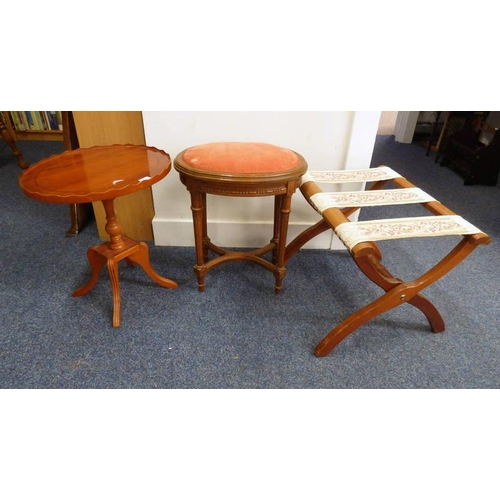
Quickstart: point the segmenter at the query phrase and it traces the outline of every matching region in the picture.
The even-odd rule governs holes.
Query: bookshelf
[[[2,111],[5,123],[14,140],[50,140],[63,141],[63,127],[62,112],[58,111]]]
[[[14,139],[37,140],[57,140],[64,141],[64,149],[70,149],[83,148],[100,145],[125,144],[145,145],[145,137],[141,111],[102,112],[98,111],[68,111],[58,112],[58,130],[16,130],[12,120],[20,116],[16,114],[12,118],[12,113],[19,112],[3,111],[3,115],[8,129]],[[152,220],[154,216],[154,210],[151,187],[117,199],[115,203],[115,210],[120,219],[121,224],[125,234],[131,238],[146,241],[153,241]],[[67,236],[76,236],[92,216],[92,209],[96,220],[99,237],[106,240],[110,237],[105,230],[106,220],[104,210],[101,203],[70,205],[71,227],[67,232]]]

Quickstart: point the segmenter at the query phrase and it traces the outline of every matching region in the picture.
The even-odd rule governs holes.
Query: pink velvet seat
[[[302,156],[288,149],[265,143],[233,142],[220,142],[195,146],[185,150],[178,154],[174,162],[175,169],[179,172],[181,181],[186,187],[191,195],[196,255],[195,273],[198,279],[198,289],[204,291],[204,277],[209,270],[219,264],[231,261],[247,261],[256,263],[273,272],[276,278],[275,293],[281,292],[283,278],[286,272],[284,265],[284,257],[292,195],[300,185],[302,176],[307,170],[307,164]],[[207,231],[206,193],[225,196],[250,197],[275,196],[274,225],[274,232],[270,243],[262,248],[248,252],[230,251],[219,247],[210,241]],[[209,261],[209,250],[213,251],[219,256]],[[267,260],[262,256],[272,251],[272,260]]]

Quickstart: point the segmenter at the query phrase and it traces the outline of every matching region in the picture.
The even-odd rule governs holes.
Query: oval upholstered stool
[[[230,142],[222,142],[194,146],[179,153],[174,162],[175,169],[179,172],[181,181],[190,193],[194,229],[196,257],[195,273],[197,277],[199,291],[205,290],[204,278],[209,270],[222,263],[233,261],[244,261],[253,262],[273,272],[276,280],[275,289],[276,293],[280,292],[286,271],[284,265],[286,241],[292,196],[301,183],[302,176],[307,170],[307,164],[303,157],[291,150],[264,143]],[[214,195],[242,197],[275,196],[273,240],[267,245],[254,251],[230,251],[219,247],[211,242],[207,230],[206,193]],[[219,256],[209,261],[209,250]],[[272,261],[262,257],[272,251]]]

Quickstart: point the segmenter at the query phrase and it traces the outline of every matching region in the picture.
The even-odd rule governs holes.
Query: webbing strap
[[[330,193],[325,192],[316,194],[309,198],[317,210],[321,215],[326,209],[333,208],[342,208],[357,207],[376,206],[395,205],[417,203],[422,203],[434,201],[436,200],[419,188],[408,188],[404,189],[379,190]]]
[[[340,224],[335,228],[335,232],[347,248],[351,251],[358,243],[413,237],[428,237],[454,235],[466,235],[480,233],[481,231],[477,228],[458,215],[452,216],[434,216],[396,219],[388,219],[372,221],[348,222]]]
[[[402,176],[389,167],[385,166],[381,166],[373,168],[356,170],[326,171],[314,171],[305,173],[302,178],[302,183],[313,181],[320,183],[339,183],[362,182],[373,182],[385,180],[391,180]]]

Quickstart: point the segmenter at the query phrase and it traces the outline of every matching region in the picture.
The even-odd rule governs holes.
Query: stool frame
[[[283,280],[286,274],[285,263],[285,253],[292,196],[300,186],[302,176],[307,170],[307,164],[303,157],[296,153],[300,161],[297,166],[285,172],[268,174],[257,173],[253,174],[228,174],[198,170],[182,161],[182,154],[178,155],[174,163],[175,168],[179,173],[180,179],[190,193],[194,232],[196,259],[194,270],[197,280],[199,291],[205,291],[205,276],[213,268],[224,263],[238,261],[252,262],[272,272],[275,278],[275,294],[281,293]],[[221,247],[212,242],[208,234],[207,213],[207,194],[223,196],[252,197],[274,196],[274,206],[273,234],[270,243],[258,249],[247,251],[230,250]],[[209,251],[213,252],[218,256],[210,260]],[[270,260],[263,257],[268,253],[272,254]]]

